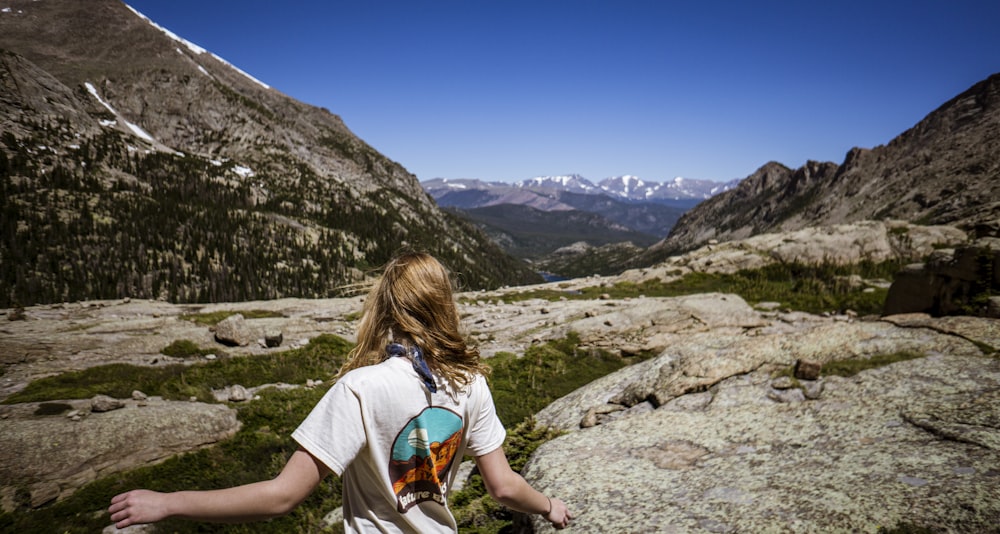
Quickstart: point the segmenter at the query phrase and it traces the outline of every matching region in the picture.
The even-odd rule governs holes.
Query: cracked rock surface
[[[899,316],[871,322],[807,321],[733,331],[679,332],[658,357],[609,375],[557,401],[538,414],[538,421],[569,432],[537,449],[523,475],[541,491],[564,499],[578,515],[572,528],[577,532],[640,532],[870,532],[902,524],[953,532],[989,532],[1000,523],[1000,358],[982,353],[984,345],[995,346],[996,320],[955,317]],[[844,359],[860,359],[903,350],[918,351],[926,356],[860,372],[852,377],[820,376],[822,387],[814,399],[787,394],[807,388],[775,389],[774,369],[790,366],[799,358],[823,363]],[[544,521],[533,520],[536,532],[549,531]],[[627,407],[653,404],[659,408],[634,411]],[[611,414],[587,421],[588,414]],[[624,409],[609,411],[607,405],[619,405]]]

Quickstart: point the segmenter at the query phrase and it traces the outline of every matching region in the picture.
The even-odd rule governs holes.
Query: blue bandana
[[[413,346],[409,348],[409,354],[407,354],[407,348],[399,343],[390,343],[387,347],[387,351],[391,357],[400,356],[404,357],[409,355],[412,363],[413,368],[421,378],[424,384],[430,392],[436,393],[437,389],[433,376],[423,357],[422,352],[419,347]]]

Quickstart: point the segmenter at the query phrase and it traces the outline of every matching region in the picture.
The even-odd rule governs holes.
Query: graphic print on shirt
[[[463,422],[460,416],[448,409],[437,407],[428,407],[406,424],[394,441],[388,470],[397,499],[397,510],[402,513],[418,503],[431,500],[443,505],[446,488],[446,475],[454,460],[462,438]]]

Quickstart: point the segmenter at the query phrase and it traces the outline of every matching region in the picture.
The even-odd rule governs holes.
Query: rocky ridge
[[[675,253],[694,249],[712,240],[725,241],[742,239],[756,234],[786,232],[809,227],[826,226],[869,220],[898,219],[925,224],[947,224],[971,231],[983,223],[992,224],[1000,215],[1000,158],[1000,74],[993,74],[942,105],[914,126],[884,145],[869,149],[855,148],[846,153],[843,163],[809,161],[798,169],[791,169],[777,162],[768,163],[740,182],[737,187],[710,198],[684,215],[664,241],[651,248],[645,261],[651,263]]]

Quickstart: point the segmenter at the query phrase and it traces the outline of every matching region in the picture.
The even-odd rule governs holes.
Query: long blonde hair
[[[467,345],[459,330],[459,317],[448,272],[438,260],[426,253],[406,252],[390,261],[366,298],[359,327],[357,343],[339,372],[338,378],[353,369],[380,363],[387,358],[386,345],[392,340],[405,344],[413,344],[420,348],[428,365],[434,374],[443,377],[460,386],[468,385],[476,374],[488,375],[490,369],[481,362],[478,349]]]

